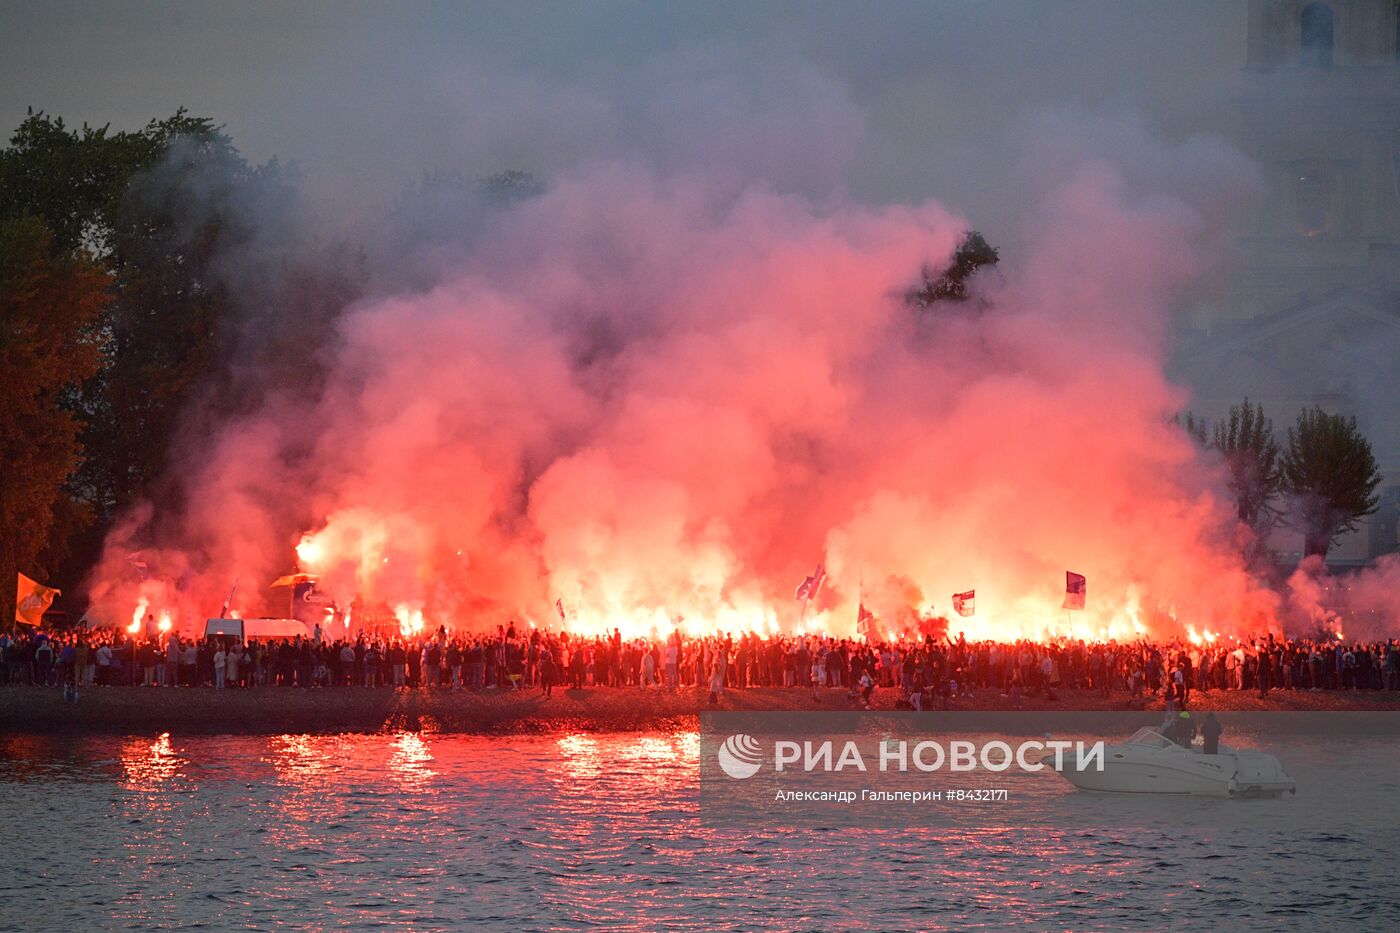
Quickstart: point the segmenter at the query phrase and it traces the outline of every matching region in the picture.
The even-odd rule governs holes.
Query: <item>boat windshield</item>
[[[1145,745],[1157,748],[1166,748],[1175,744],[1153,729],[1144,727],[1140,729],[1128,740],[1128,744],[1134,744]]]

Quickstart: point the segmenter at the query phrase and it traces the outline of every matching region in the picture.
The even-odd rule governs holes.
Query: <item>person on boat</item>
[[[1196,735],[1196,725],[1188,711],[1182,710],[1179,714],[1176,724],[1176,740],[1183,748],[1190,748]]]
[[[1219,739],[1223,729],[1213,713],[1207,713],[1201,729],[1203,737],[1203,753],[1209,755],[1218,755]]]

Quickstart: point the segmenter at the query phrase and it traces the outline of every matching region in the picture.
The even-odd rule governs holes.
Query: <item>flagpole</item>
[[[239,581],[239,577],[235,577],[228,597],[221,610],[220,618],[228,618],[228,613],[230,609],[236,590]]]
[[[863,563],[858,574],[858,600],[857,623],[857,636],[863,635],[860,630],[862,623],[862,616],[864,607],[863,596]],[[868,635],[866,635],[867,641],[869,641]]]

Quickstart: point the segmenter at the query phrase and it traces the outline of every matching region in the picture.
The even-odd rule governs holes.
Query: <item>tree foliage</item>
[[[1186,410],[1176,414],[1172,421],[1186,433],[1199,445],[1203,447],[1207,446],[1209,425],[1205,418],[1196,416],[1193,412]]]
[[[515,169],[495,173],[481,179],[477,184],[477,189],[481,197],[489,206],[506,207],[538,196],[545,192],[545,185],[531,172]]]
[[[1247,397],[1240,405],[1232,405],[1227,418],[1213,425],[1210,444],[1222,457],[1228,471],[1228,485],[1236,501],[1238,518],[1258,533],[1266,532],[1274,512],[1272,504],[1279,491],[1282,480],[1282,467],[1279,447],[1275,438],[1271,419],[1265,416],[1262,405],[1250,403]]]
[[[12,582],[18,570],[33,576],[47,575],[64,555],[55,546],[55,528],[70,524],[83,512],[68,483],[79,461],[81,423],[68,403],[81,384],[98,370],[104,338],[99,322],[109,299],[107,275],[80,252],[54,249],[54,234],[36,217],[0,219],[0,360],[0,460],[5,466],[0,489],[0,627],[8,627],[14,617]]]
[[[246,214],[251,189],[259,176],[238,154],[227,137],[210,123],[178,114],[170,121],[150,124],[146,132],[159,141],[160,159],[131,176],[125,189],[103,214],[106,258],[119,287],[108,318],[112,351],[101,375],[87,393],[90,421],[86,441],[93,455],[85,462],[83,478],[100,513],[107,517],[145,493],[164,470],[177,418],[205,375],[213,371],[218,335],[234,310],[224,266],[233,250],[253,236],[253,224]]]
[[[1305,555],[1324,556],[1343,534],[1356,530],[1360,519],[1377,511],[1379,499],[1375,492],[1382,478],[1370,444],[1357,428],[1355,418],[1325,413],[1319,407],[1303,411],[1288,432],[1288,445],[1282,461],[1283,487],[1298,500],[1298,522],[1304,534]]]
[[[31,111],[12,136],[9,147],[0,151],[0,218],[40,217],[50,230],[50,247],[57,252],[73,252],[86,245],[94,252],[102,252],[108,210],[119,198],[133,173],[150,164],[156,145],[137,134],[111,133],[107,127],[70,130],[62,119]]]
[[[908,300],[917,307],[926,308],[941,302],[965,302],[971,297],[970,284],[974,276],[983,268],[996,265],[1000,259],[997,249],[991,246],[977,230],[968,230],[956,249],[948,265],[936,273],[926,266],[922,273],[922,285],[909,294]]]
[[[191,117],[181,109],[165,120],[152,121],[142,131],[113,133],[107,128],[70,130],[61,119],[31,111],[0,155],[0,219],[36,218],[53,231],[49,246],[56,254],[85,255],[112,278],[111,299],[101,311],[104,355],[99,368],[66,402],[83,423],[83,442],[87,452],[74,483],[99,515],[108,516],[138,493],[160,469],[171,423],[196,374],[205,366],[217,311],[216,280],[208,266],[229,236],[216,202],[248,172],[226,136],[207,119]]]
[[[359,258],[342,244],[322,248],[301,238],[293,218],[297,197],[294,175],[274,161],[261,166],[249,165],[218,125],[180,110],[135,132],[68,128],[62,120],[31,112],[0,153],[0,225],[36,223],[49,234],[40,241],[54,263],[75,262],[103,278],[106,297],[90,326],[97,363],[69,366],[71,379],[57,399],[84,455],[53,448],[48,471],[33,472],[51,480],[57,470],[72,495],[59,502],[47,527],[53,553],[72,540],[74,553],[65,580],[81,576],[84,565],[95,558],[107,526],[120,511],[143,498],[159,496],[165,513],[178,513],[179,503],[162,483],[179,455],[182,435],[223,413],[253,406],[264,391],[301,391],[313,396],[323,372],[318,346],[327,343],[333,320],[363,289]],[[5,424],[4,444],[16,444],[15,425]]]

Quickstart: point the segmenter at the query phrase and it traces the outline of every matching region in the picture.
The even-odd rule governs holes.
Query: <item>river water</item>
[[[1349,745],[1287,763],[1301,784],[1298,797],[1277,801],[1212,801],[1223,807],[1259,807],[1256,829],[1175,821],[1130,809],[1102,818],[1106,798],[1075,792],[1052,774],[1019,806],[1046,809],[1069,803],[1074,819],[1032,822],[1014,808],[948,828],[827,830],[779,826],[715,827],[700,814],[699,736],[686,732],[477,737],[407,732],[374,736],[70,737],[0,736],[0,786],[10,842],[0,861],[0,930],[104,930],[202,926],[213,929],[449,929],[471,924],[488,929],[1131,929],[1269,930],[1296,928],[1392,929],[1400,919],[1394,774],[1380,774],[1377,799],[1340,798],[1330,774],[1379,764]]]

